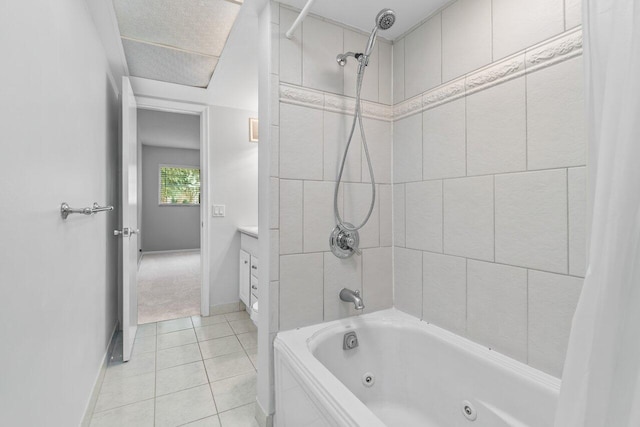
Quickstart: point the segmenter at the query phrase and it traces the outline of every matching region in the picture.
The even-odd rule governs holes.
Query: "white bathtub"
[[[480,427],[528,426],[533,427],[552,426],[560,382],[555,378],[475,343],[398,311],[393,309],[279,333],[275,340],[276,427],[335,426],[388,427],[447,427],[451,426]],[[350,331],[356,331],[360,346],[352,350],[343,350],[343,335]],[[364,379],[365,374],[372,374],[373,384],[366,387]],[[476,419],[471,422],[464,413],[468,409]]]

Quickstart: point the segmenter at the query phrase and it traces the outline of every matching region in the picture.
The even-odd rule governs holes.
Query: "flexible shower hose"
[[[355,113],[348,139],[344,152],[335,187],[334,196],[334,213],[336,224],[346,230],[351,231],[356,231],[364,227],[370,218],[374,209],[376,193],[374,173],[369,153],[362,119],[361,108],[361,90],[366,64],[367,58],[363,56],[358,60],[359,64],[357,73]],[[356,123],[358,123],[362,140],[362,143],[365,153],[371,180],[371,203],[367,214],[363,221],[357,226],[346,225],[340,215],[338,205],[338,199],[339,189],[348,153],[356,127]]]

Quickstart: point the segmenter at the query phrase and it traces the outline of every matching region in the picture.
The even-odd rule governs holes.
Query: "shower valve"
[[[353,224],[344,223],[344,226],[338,225],[332,230],[329,241],[331,250],[338,258],[347,258],[351,256],[355,253],[359,255],[361,254],[359,247],[359,234],[357,230],[351,231],[344,227],[354,228]]]

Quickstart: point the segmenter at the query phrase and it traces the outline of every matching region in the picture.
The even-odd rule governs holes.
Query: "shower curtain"
[[[574,317],[555,423],[555,427],[640,427],[640,0],[584,0],[583,5],[583,21],[589,136],[589,197],[590,227],[589,262],[581,297]]]

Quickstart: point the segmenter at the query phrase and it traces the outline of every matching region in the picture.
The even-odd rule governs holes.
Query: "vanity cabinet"
[[[248,233],[240,228],[241,236],[241,246],[239,260],[239,298],[247,307],[247,311],[251,313],[251,308],[258,299],[259,260],[257,256],[258,252],[258,240],[256,234]]]
[[[247,252],[241,249],[239,259],[239,298],[245,305],[250,306],[250,286],[251,274],[250,270],[251,255]]]

